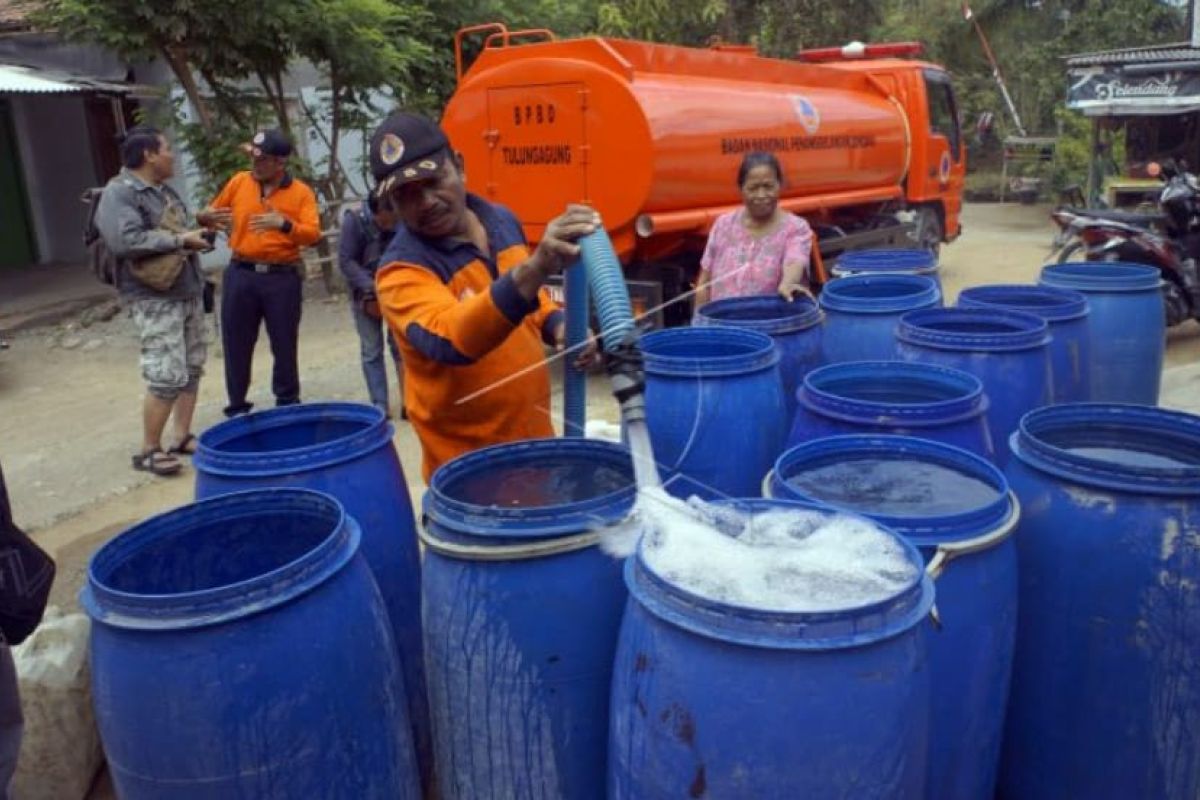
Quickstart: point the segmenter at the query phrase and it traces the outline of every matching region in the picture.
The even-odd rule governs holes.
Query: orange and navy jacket
[[[519,293],[509,271],[531,256],[521,225],[509,210],[469,194],[466,203],[487,230],[490,254],[481,253],[472,243],[451,238],[427,239],[400,227],[382,258],[375,282],[380,306],[402,352],[406,377],[405,402],[409,418],[423,446],[423,475],[427,482],[435,468],[456,456],[492,444],[555,435],[550,420],[550,381],[543,344],[552,342],[563,313],[542,288],[536,301],[526,301]],[[498,383],[517,373],[523,373],[510,382]]]
[[[262,186],[248,170],[233,176],[208,207],[218,209],[231,209],[233,219],[229,237],[230,246],[235,258],[258,263],[291,264],[301,262],[300,247],[314,245],[321,237],[319,214],[315,194],[309,186],[287,174],[276,189],[265,194]],[[286,231],[273,230],[256,233],[249,228],[250,217],[271,211],[279,212],[290,224]]]

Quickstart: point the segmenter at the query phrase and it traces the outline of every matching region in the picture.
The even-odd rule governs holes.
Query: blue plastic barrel
[[[1017,553],[1012,534],[1021,514],[1002,474],[990,462],[958,448],[918,438],[890,436],[839,436],[798,446],[779,457],[770,486],[773,497],[818,502],[864,515],[900,533],[920,549],[937,584],[936,624],[930,629],[929,650],[933,686],[928,797],[932,800],[993,800],[1011,673],[1017,616]]]
[[[873,275],[869,274],[834,279],[825,285],[820,296],[820,306],[826,314],[822,343],[823,363],[894,359],[896,355],[895,330],[901,316],[907,312],[941,305],[942,298],[936,281],[924,275]]]
[[[909,249],[885,249],[850,251],[839,256],[832,270],[833,277],[842,277],[865,273],[870,274],[914,274],[927,276],[937,281],[940,290],[941,286],[937,257],[929,250],[907,248]]]
[[[758,496],[760,479],[783,449],[789,423],[778,365],[779,354],[771,338],[761,333],[736,328],[701,326],[654,331],[639,339],[644,356],[646,416],[651,442],[665,489],[681,498],[695,494],[703,498]]]
[[[988,399],[978,378],[962,371],[930,364],[888,361],[835,363],[812,371],[805,378],[798,396],[799,406],[788,441],[788,447],[829,436],[860,433],[884,433],[917,436],[958,446],[989,459],[994,458],[994,449],[987,423]]]
[[[1087,297],[1074,290],[1048,286],[1020,285],[1015,284],[978,286],[965,289],[959,294],[957,306],[967,308],[1005,308],[1034,314],[1047,320],[1051,335],[1050,353],[1052,368],[1052,401],[1056,403],[1086,402],[1090,397],[1090,338],[1088,321],[1089,309]]]
[[[1014,439],[1006,477],[1025,508],[1017,537],[1020,573],[1017,647],[1000,780],[1001,796],[1010,800],[1058,800],[1062,798],[1192,800],[1200,795],[1200,657],[1200,417],[1142,406],[1081,404],[1040,409],[1027,415]]]
[[[366,405],[347,403],[314,403],[278,408],[235,417],[201,433],[193,461],[196,471],[196,498],[201,499],[235,491],[272,486],[306,488],[325,492],[337,498],[362,529],[362,552],[372,570],[390,616],[409,695],[409,713],[424,786],[431,785],[432,754],[421,645],[420,618],[420,564],[414,517],[405,477],[392,441],[393,427],[382,410]]]
[[[911,312],[903,317],[897,330],[899,357],[909,361],[938,364],[968,372],[979,378],[989,399],[988,420],[997,463],[1003,466],[1009,456],[1006,445],[1010,432],[1016,429],[1022,416],[1030,410],[1050,402],[1051,378],[1048,325],[1042,318],[1023,312],[995,309],[945,308]]]
[[[1158,401],[1161,374],[1165,353],[1165,308],[1160,286],[1161,278],[1157,269],[1146,265],[1113,262],[1107,263],[1086,262],[1049,265],[1043,268],[1040,281],[1044,285],[1076,290],[1086,295],[1089,301],[1090,401],[1155,405]]]
[[[178,508],[133,526],[93,555],[80,602],[93,621],[90,648],[92,699],[106,756],[117,794],[125,800],[209,800],[213,798],[340,798],[420,798],[401,670],[392,643],[389,618],[369,569],[359,553],[360,529],[331,496],[303,490],[267,489],[234,494]]]
[[[786,404],[787,419],[792,420],[796,407],[796,391],[807,372],[821,364],[821,323],[824,316],[815,302],[803,296],[789,302],[777,296],[748,296],[722,299],[702,306],[696,314],[696,323],[706,325],[723,325],[761,332],[772,337],[780,350],[780,369]]]
[[[636,497],[629,451],[613,443],[575,438],[527,441],[487,448],[454,459],[435,471],[425,498],[423,608],[426,654],[441,800],[478,800],[482,798],[569,798],[584,800],[604,798],[609,691],[613,656],[626,593],[621,580],[621,563],[598,549],[599,530],[623,523]]]
[[[681,798],[876,798],[919,800],[925,797],[930,687],[924,627],[933,599],[932,584],[922,571],[898,593],[878,603],[818,613],[764,611],[710,600],[683,589],[653,571],[639,554],[626,561],[625,580],[630,594],[614,665],[608,797],[612,800],[674,800]],[[743,509],[818,508],[813,505],[760,500],[737,502]],[[901,540],[912,565],[922,565],[918,551]]]

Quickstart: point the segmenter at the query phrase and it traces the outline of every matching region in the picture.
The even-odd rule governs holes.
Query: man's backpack
[[[106,285],[115,286],[117,279],[118,261],[108,248],[96,225],[96,215],[104,187],[88,188],[80,199],[87,207],[86,219],[83,230],[83,241],[87,254],[88,265],[95,277]]]

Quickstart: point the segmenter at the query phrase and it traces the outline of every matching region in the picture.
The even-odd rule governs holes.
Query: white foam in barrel
[[[644,489],[639,493],[638,512],[642,526],[644,560],[653,571],[671,583],[691,593],[726,604],[771,611],[819,612],[853,608],[885,600],[912,584],[918,570],[895,537],[866,520],[840,515],[802,510],[774,510],[752,514],[704,503],[694,498],[685,504],[660,489]]]

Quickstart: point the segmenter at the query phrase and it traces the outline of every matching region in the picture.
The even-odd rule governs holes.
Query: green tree
[[[345,122],[361,123],[371,90],[388,87],[399,96],[418,91],[411,76],[434,57],[422,34],[434,21],[417,0],[278,0],[258,4],[218,0],[43,0],[34,23],[55,30],[66,40],[99,44],[131,63],[158,57],[171,67],[195,115],[194,124],[176,114],[176,126],[197,161],[207,190],[223,182],[242,161],[237,146],[270,117],[289,133],[294,126],[285,92],[285,76],[297,59],[307,59],[323,74],[328,108],[323,111],[330,128],[329,143],[333,154]],[[330,157],[316,178],[330,200],[341,197],[345,177],[336,157]]]

